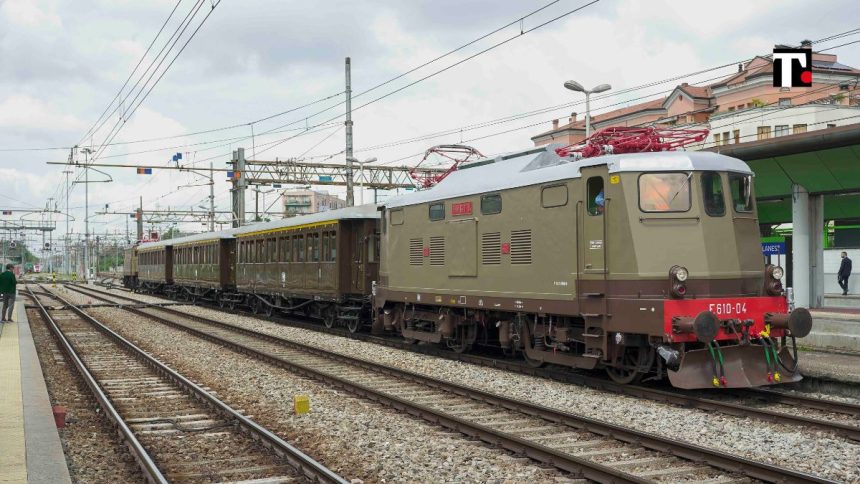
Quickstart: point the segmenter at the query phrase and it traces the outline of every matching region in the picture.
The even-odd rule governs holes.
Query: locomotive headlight
[[[680,282],[685,282],[688,278],[688,274],[689,276],[687,269],[684,267],[677,267],[674,273],[674,277]]]
[[[784,270],[781,266],[777,266],[772,269],[772,275],[774,279],[780,280],[783,278],[784,274]]]

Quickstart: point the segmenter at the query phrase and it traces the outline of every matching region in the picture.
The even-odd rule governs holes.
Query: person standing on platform
[[[842,261],[837,275],[838,282],[843,291],[843,295],[848,295],[848,280],[851,273],[852,267],[852,263],[851,259],[847,257],[847,252],[843,251],[841,254]]]
[[[16,295],[16,289],[17,281],[13,272],[14,266],[13,264],[7,264],[4,272],[0,273],[0,297],[2,297],[2,312],[0,312],[0,322],[12,321],[12,316]]]

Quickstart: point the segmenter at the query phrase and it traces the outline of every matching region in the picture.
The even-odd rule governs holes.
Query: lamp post
[[[607,91],[611,89],[610,84],[601,84],[589,90],[585,89],[581,84],[572,80],[564,82],[564,87],[571,90],[584,93],[586,97],[586,139],[590,137],[591,133],[590,101],[590,95],[593,93],[599,93]]]
[[[363,191],[364,193],[364,178],[363,167],[365,163],[372,163],[377,161],[377,157],[373,157],[365,160],[364,161],[360,161],[354,158],[349,158],[348,161],[355,162],[359,163],[360,167],[360,187],[359,196],[360,194],[359,201],[360,205],[364,205]]]

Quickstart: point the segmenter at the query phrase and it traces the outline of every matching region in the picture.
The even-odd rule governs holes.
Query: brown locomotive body
[[[705,152],[670,152],[611,155],[577,161],[559,156],[551,146],[479,162],[455,172],[433,189],[399,197],[386,203],[382,225],[383,261],[375,296],[379,327],[399,331],[407,339],[442,343],[460,352],[476,344],[497,345],[510,354],[520,353],[532,364],[552,363],[581,368],[606,368],[614,379],[628,383],[655,369],[682,387],[759,385],[799,378],[794,361],[783,345],[776,367],[769,362],[778,355],[773,337],[785,336],[789,325],[796,336],[804,336],[812,323],[806,310],[797,310],[790,315],[778,281],[762,263],[750,168],[740,160]]]

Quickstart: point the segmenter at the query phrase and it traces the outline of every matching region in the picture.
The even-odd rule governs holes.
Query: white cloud
[[[0,128],[23,133],[35,131],[61,131],[65,132],[85,129],[84,122],[72,114],[62,112],[40,99],[26,95],[12,95],[0,101]]]
[[[62,26],[61,18],[55,12],[47,12],[38,6],[36,0],[6,0],[0,4],[0,12],[6,19],[10,23],[29,27],[50,28],[57,28]]]

